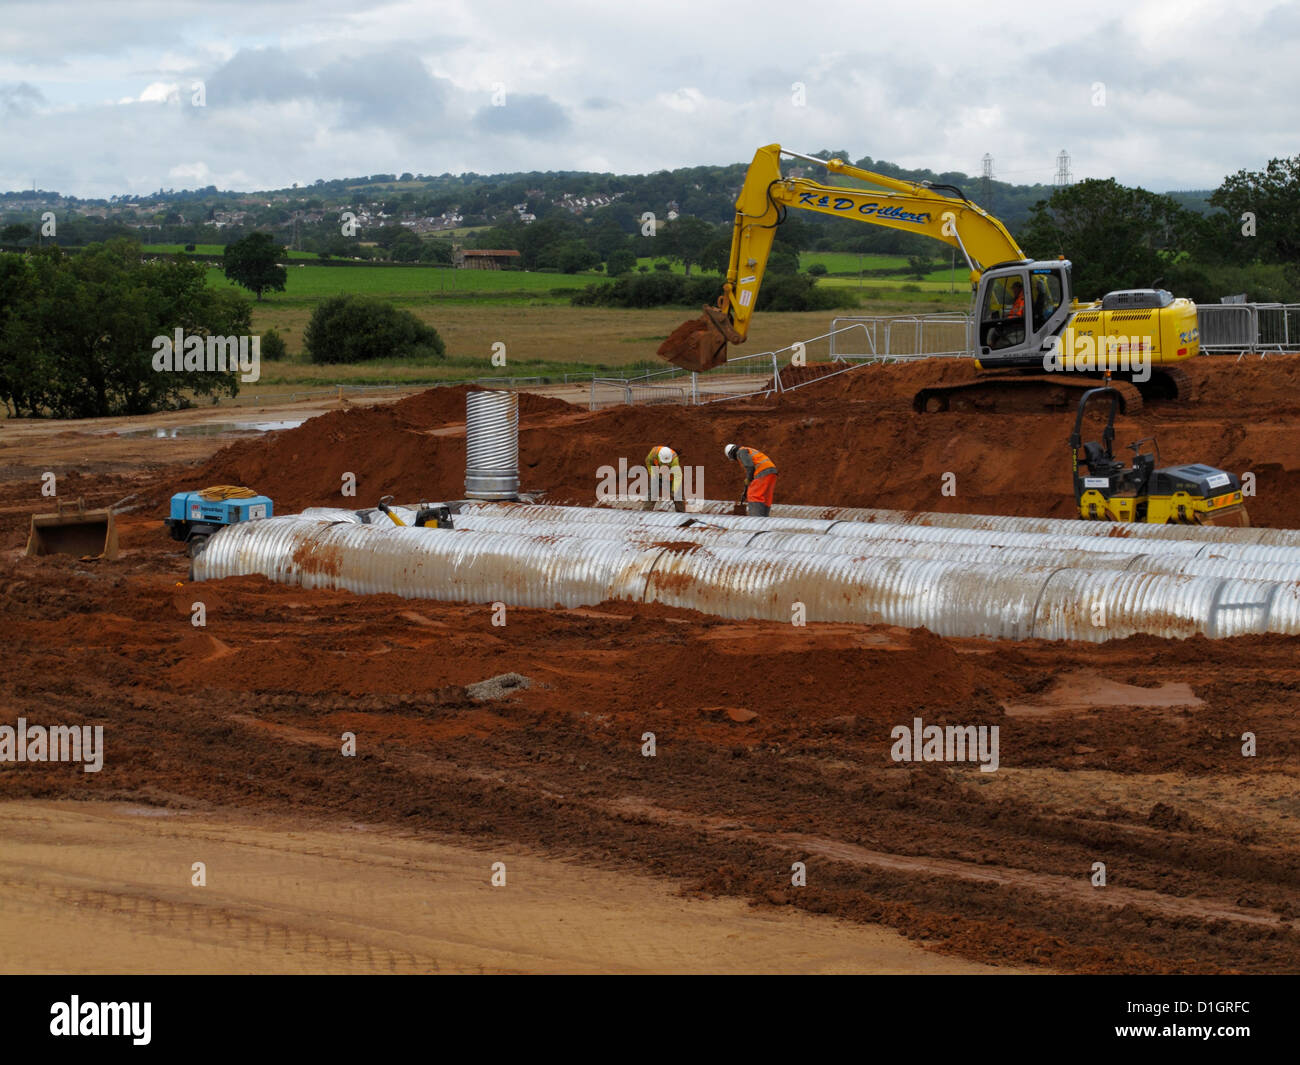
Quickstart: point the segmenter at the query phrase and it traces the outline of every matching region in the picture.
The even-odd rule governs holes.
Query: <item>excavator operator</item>
[[[723,452],[729,460],[738,461],[745,471],[746,482],[745,502],[749,516],[768,516],[773,502],[777,470],[775,464],[768,456],[754,448],[727,443]]]
[[[1025,307],[1024,289],[1021,281],[1015,279],[1010,286],[1011,303],[1004,305],[1005,309],[996,325],[989,330],[986,342],[990,348],[1001,348],[1023,340]]]
[[[1012,283],[1012,289],[1013,301],[1008,313],[1008,318],[1023,318],[1024,314],[1024,294],[1023,285],[1018,279]]]

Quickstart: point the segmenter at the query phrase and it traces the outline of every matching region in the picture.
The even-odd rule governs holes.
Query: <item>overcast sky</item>
[[[232,0],[60,3],[7,0],[0,9],[0,190],[39,187],[85,197],[205,186],[249,190],[373,173],[578,169],[631,173],[748,160],[757,146],[774,142],[806,153],[829,147],[915,167],[979,173],[985,152],[993,156],[995,177],[1017,183],[1052,182],[1059,150],[1071,153],[1073,177],[1108,177],[1158,190],[1215,187],[1227,174],[1300,152],[1300,3],[1196,0],[1090,0],[1087,4],[1023,3],[729,2],[600,3],[553,0],[414,2]]]

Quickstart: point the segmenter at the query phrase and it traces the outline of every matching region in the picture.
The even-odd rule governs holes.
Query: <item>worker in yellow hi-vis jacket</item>
[[[652,510],[662,493],[661,488],[665,479],[671,476],[671,495],[676,512],[685,512],[686,506],[683,493],[682,480],[683,476],[679,455],[670,447],[663,445],[652,448],[646,457],[645,464],[649,473],[650,485],[647,498],[641,510]]]

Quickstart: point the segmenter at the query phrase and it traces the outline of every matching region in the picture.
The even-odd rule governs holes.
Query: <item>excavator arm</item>
[[[972,285],[977,284],[983,270],[998,263],[1025,261],[1026,257],[1001,222],[960,195],[946,195],[932,186],[889,177],[855,167],[839,159],[824,160],[768,145],[757,150],[737,200],[729,263],[722,293],[716,306],[704,307],[704,316],[683,324],[658,348],[661,357],[688,369],[704,371],[725,363],[727,343],[744,343],[778,226],[783,222],[789,209],[806,210],[928,236],[960,250],[970,269]],[[878,187],[871,189],[839,187],[801,178],[782,178],[779,159],[783,154],[821,165],[834,174],[856,178]]]

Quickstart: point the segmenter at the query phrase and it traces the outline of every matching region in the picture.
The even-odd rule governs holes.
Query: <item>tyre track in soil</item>
[[[509,886],[489,886],[487,857],[467,848],[426,841],[370,824],[329,825],[308,817],[287,822],[225,809],[202,814],[98,803],[26,802],[0,804],[0,970],[16,972],[246,972],[455,973],[478,972],[996,972],[1000,970],[940,958],[886,930],[861,927],[790,911],[757,910],[732,900],[699,901],[676,898],[655,880],[509,852]],[[190,884],[190,862],[197,856],[206,862],[207,884]]]

